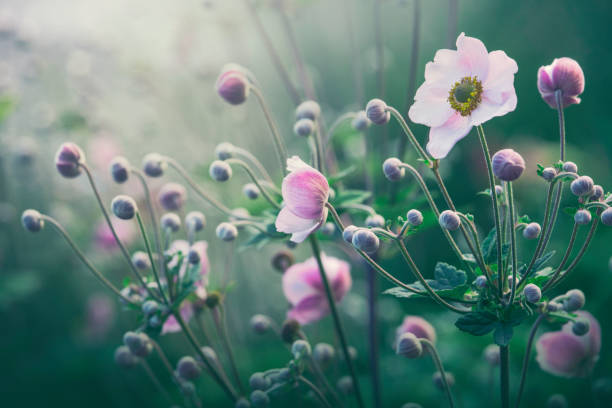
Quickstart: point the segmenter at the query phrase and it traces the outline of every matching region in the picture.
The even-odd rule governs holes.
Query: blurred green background
[[[108,161],[119,153],[137,164],[145,154],[157,150],[180,160],[211,191],[236,207],[249,205],[239,192],[246,177],[238,173],[229,184],[213,185],[206,172],[216,144],[225,140],[250,150],[277,173],[266,123],[254,101],[230,108],[214,93],[214,81],[224,63],[238,62],[256,74],[292,153],[305,154],[308,146],[292,134],[294,105],[282,84],[242,0],[128,1],[23,0],[0,3],[0,308],[1,406],[48,407],[168,406],[141,370],[125,371],[113,364],[113,352],[125,331],[136,327],[136,317],[122,309],[79,263],[62,240],[50,230],[34,235],[23,232],[18,217],[25,208],[37,208],[58,218],[105,273],[118,284],[127,273],[117,252],[96,245],[95,232],[101,217],[84,178],[63,180],[53,167],[53,154],[61,142],[70,140],[82,145],[108,202],[116,193],[138,189],[136,183],[122,187],[112,184],[107,169]],[[512,146],[527,159],[527,173],[516,185],[520,213],[541,219],[545,184],[535,176],[536,163],[547,165],[557,161],[557,114],[540,99],[536,86],[536,69],[563,55],[579,61],[587,79],[581,104],[567,109],[568,158],[608,191],[612,188],[612,117],[609,113],[612,5],[606,0],[578,2],[569,0],[518,1],[458,0],[458,31],[482,39],[489,50],[501,49],[518,62],[516,111],[485,124],[491,150]],[[288,1],[288,13],[328,126],[345,111],[363,109],[368,99],[379,97],[406,113],[415,0],[381,1],[384,64],[384,96],[377,85],[374,12],[375,0]],[[412,400],[427,407],[444,404],[443,396],[431,386],[432,364],[427,358],[416,361],[397,358],[392,349],[393,332],[404,314],[419,314],[430,320],[438,332],[438,347],[447,369],[457,377],[455,391],[460,407],[497,405],[498,387],[481,355],[491,337],[476,338],[456,330],[453,316],[425,300],[401,301],[381,295],[379,301],[381,360],[384,407],[395,407]],[[287,310],[278,275],[269,265],[270,255],[282,245],[276,244],[264,249],[235,252],[231,273],[238,284],[228,300],[229,324],[243,376],[287,363],[290,354],[273,335],[255,336],[247,326],[253,313],[266,313],[281,323]],[[591,381],[611,375],[612,357],[607,346],[612,330],[606,318],[610,308],[612,229],[600,228],[587,256],[559,291],[579,286],[586,294],[587,308],[602,324],[603,348]],[[460,209],[478,215],[482,232],[491,228],[488,199],[474,194],[487,186],[487,177],[474,131],[443,161],[442,171]],[[347,136],[340,148],[347,161],[363,162],[375,179],[376,203],[386,206],[380,211],[391,219],[412,207],[409,199],[393,207],[385,205],[390,189],[380,170],[381,158],[396,154],[401,129],[392,121],[387,130],[371,129],[367,141],[378,148],[376,154],[364,161],[361,141]],[[357,365],[366,397],[370,398],[366,335],[366,284],[363,267],[356,261],[353,265],[354,288],[340,306],[350,342],[358,349]],[[563,393],[574,407],[591,404],[590,380],[566,380],[542,372],[533,359],[524,398],[525,406],[542,406],[550,394]],[[448,0],[422,0],[417,85],[422,82],[424,66],[439,48],[449,47]],[[298,75],[275,1],[259,1],[258,13],[296,84]],[[408,243],[418,263],[429,272],[438,260],[453,261],[437,230],[426,230]],[[232,248],[214,238],[214,226],[223,219],[191,194],[187,209],[202,209],[208,217],[207,238],[213,274],[220,273]],[[512,391],[515,395],[528,327],[520,328],[511,345]],[[220,391],[207,378],[198,383],[205,406],[227,406]],[[311,341],[333,342],[332,324],[329,318],[306,329]],[[173,362],[189,350],[184,338],[176,334],[161,338]],[[571,220],[562,214],[551,247],[563,252],[570,233]],[[401,277],[405,268],[391,253],[383,262]],[[297,390],[276,400],[272,406],[296,405]],[[177,394],[158,361],[151,363],[176,398]],[[325,242],[325,251],[348,259],[341,246]],[[414,124],[415,135],[425,142],[428,129]],[[295,249],[298,261],[310,256],[306,247]],[[353,78],[355,67],[363,83],[363,93]],[[354,58],[348,24],[350,19],[354,33]],[[359,188],[361,181],[356,177],[349,181]],[[141,249],[137,239],[129,247]],[[381,280],[380,292],[388,286]]]

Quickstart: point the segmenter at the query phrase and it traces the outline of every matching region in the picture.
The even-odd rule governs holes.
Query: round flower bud
[[[243,397],[241,398],[239,398],[236,402],[234,408],[250,408],[251,406],[250,402],[247,399]]]
[[[196,379],[200,376],[202,371],[200,367],[194,358],[190,356],[184,356],[178,361],[177,366],[177,371],[178,375],[183,379],[188,380],[192,380]]]
[[[524,228],[523,233],[523,237],[530,240],[533,239],[538,238],[541,232],[541,227],[538,223],[534,222],[530,223]]]
[[[188,253],[187,255],[187,259],[190,264],[194,265],[199,264],[201,259],[199,251],[195,249],[191,248]]]
[[[176,211],[180,210],[183,206],[187,197],[187,192],[185,188],[181,185],[176,183],[171,182],[163,185],[158,194],[158,201],[162,208],[167,211]]]
[[[301,339],[295,341],[292,345],[291,351],[295,359],[296,358],[297,359],[311,356],[312,352],[310,344],[306,341]]]
[[[414,209],[410,209],[407,213],[406,217],[407,221],[411,226],[415,227],[421,225],[423,221],[423,217],[422,213],[418,210]]]
[[[562,168],[564,172],[574,173],[578,173],[578,169],[577,165],[574,162],[568,161],[563,164]]]
[[[236,239],[238,234],[237,227],[232,224],[227,222],[223,222],[218,225],[215,231],[218,238],[224,241],[232,241]]]
[[[482,275],[480,275],[474,280],[474,284],[477,288],[482,289],[486,288],[488,283],[487,280],[486,276]]]
[[[177,214],[173,213],[164,213],[160,219],[160,222],[162,229],[168,229],[173,232],[177,232],[180,228],[181,224],[181,219]]]
[[[551,181],[554,179],[557,174],[557,172],[555,168],[551,167],[546,167],[548,168],[544,168],[541,172],[541,177],[550,182]]]
[[[208,308],[213,309],[218,306],[221,302],[222,300],[222,296],[220,292],[216,291],[213,291],[209,293],[208,294],[205,301]]]
[[[552,394],[548,399],[546,403],[546,408],[567,408],[568,404],[567,400],[563,395],[559,394]]]
[[[22,214],[21,221],[23,226],[27,231],[34,232],[39,232],[44,226],[44,221],[41,214],[37,210],[31,209],[26,209]]]
[[[287,319],[283,324],[281,328],[281,338],[287,343],[292,343],[296,338],[301,330],[301,326],[297,320],[293,319]]]
[[[433,374],[432,379],[434,386],[440,390],[444,390],[444,384],[443,382],[441,373],[438,371]],[[447,382],[449,387],[450,387],[454,386],[455,382],[455,378],[453,374],[449,372],[446,372],[446,382]]]
[[[347,395],[352,393],[354,389],[353,384],[352,378],[348,376],[344,376],[340,378],[339,378],[336,384],[337,388],[344,394]]]
[[[185,225],[188,231],[199,232],[205,227],[206,223],[206,219],[203,213],[197,211],[193,211],[188,213],[185,217]]]
[[[121,156],[118,156],[113,159],[110,164],[110,169],[112,178],[115,182],[120,184],[125,182],[129,177],[130,165],[127,159]]]
[[[141,251],[137,251],[132,255],[131,259],[132,263],[137,269],[142,270],[146,270],[150,268],[151,264],[150,260],[148,256],[145,252]]]
[[[317,120],[321,113],[321,109],[318,103],[312,100],[308,100],[303,102],[296,108],[295,115],[297,120],[304,119],[309,119],[313,121]]]
[[[288,268],[294,263],[295,259],[292,252],[288,250],[281,250],[275,253],[271,259],[271,264],[273,268],[280,272],[284,272]]]
[[[260,390],[264,391],[272,385],[270,379],[265,376],[262,372],[253,373],[249,379],[249,386],[254,390]]]
[[[525,162],[521,155],[512,149],[503,149],[494,154],[492,158],[492,164],[493,172],[498,179],[505,181],[513,181],[519,178],[525,169]]]
[[[575,223],[579,225],[586,225],[590,223],[592,218],[591,214],[588,210],[582,209],[578,209],[580,210],[577,210],[574,216]]]
[[[524,295],[526,300],[531,303],[535,303],[539,302],[542,296],[541,290],[537,285],[533,284],[530,283],[525,286],[523,292]]]
[[[368,102],[366,109],[366,114],[368,119],[372,122],[378,125],[383,125],[389,122],[390,118],[390,113],[387,109],[387,105],[383,100],[379,99],[373,99]]]
[[[55,162],[57,170],[63,177],[70,178],[74,178],[80,175],[82,170],[80,165],[85,163],[85,156],[80,147],[73,143],[68,142],[62,144],[58,150],[55,157]]]
[[[115,351],[114,355],[114,359],[115,363],[121,367],[126,368],[131,368],[138,365],[139,361],[137,357],[133,354],[127,346],[123,345],[118,347]]]
[[[554,312],[562,310],[563,307],[562,304],[558,303],[559,302],[549,301],[546,306],[546,310],[549,312]]]
[[[296,135],[304,137],[308,137],[313,133],[315,126],[314,122],[311,119],[305,118],[298,120],[294,125],[293,130]]]
[[[250,399],[252,404],[254,408],[264,408],[269,406],[270,400],[267,394],[263,391],[259,390],[254,390],[250,395]]]
[[[234,145],[228,142],[223,142],[219,144],[216,147],[214,152],[216,157],[220,160],[226,160],[232,157],[235,149]]]
[[[148,336],[144,333],[140,332],[140,333],[129,331],[124,334],[123,338],[124,344],[128,347],[132,354],[139,357],[146,357],[150,355],[153,350],[153,346]]]
[[[111,209],[114,215],[121,219],[126,220],[132,219],[135,215],[137,211],[137,207],[136,203],[134,199],[126,195],[118,195],[112,200],[111,205]]]
[[[553,109],[557,109],[557,101],[556,92],[561,91],[561,108],[580,103],[579,95],[584,91],[584,87],[585,81],[584,74],[578,62],[570,58],[564,57],[554,59],[550,65],[540,67],[537,76],[537,86],[540,93],[545,102]]]
[[[590,324],[588,319],[584,318],[578,318],[573,322],[572,327],[572,331],[575,335],[580,336],[582,336],[588,333],[590,328]]]
[[[316,362],[321,366],[325,366],[331,362],[335,357],[335,350],[330,344],[324,343],[319,343],[315,345],[313,352],[313,357]]]
[[[380,245],[379,239],[376,234],[369,230],[365,229],[359,229],[353,234],[352,241],[352,245],[356,248],[368,254],[375,253],[378,249]]]
[[[570,189],[574,195],[579,196],[589,195],[592,192],[594,185],[592,178],[588,176],[580,176],[571,182]]]
[[[594,185],[592,192],[591,198],[595,200],[600,200],[604,195],[604,191],[602,186],[600,185]]]
[[[585,303],[585,296],[583,292],[579,289],[572,289],[567,292],[563,301],[563,309],[568,312],[573,312],[578,310],[584,307]]]
[[[167,163],[163,156],[157,153],[148,153],[143,159],[143,170],[146,175],[150,177],[158,177],[162,176],[164,172],[167,167]]]
[[[376,215],[371,215],[366,218],[365,223],[368,227],[375,228],[381,228],[385,226],[385,218],[378,214],[374,214]]]
[[[230,165],[223,161],[217,160],[212,162],[209,168],[209,173],[211,178],[216,181],[220,182],[224,182],[230,179],[232,175],[232,169]]]
[[[440,225],[444,228],[451,231],[455,231],[460,227],[461,223],[460,217],[453,211],[449,210],[445,210],[440,214],[439,221]]]
[[[358,131],[364,131],[370,126],[371,122],[368,118],[366,112],[364,111],[359,111],[355,116],[352,121],[351,124],[354,129]]]
[[[484,350],[483,354],[485,359],[491,366],[495,366],[499,365],[500,361],[500,353],[499,348],[498,346],[494,344],[489,344]]]
[[[256,314],[251,317],[250,322],[250,326],[255,333],[260,334],[264,334],[270,329],[271,325],[271,321],[269,317],[261,314]]]
[[[602,212],[600,217],[603,224],[607,226],[612,226],[612,208],[608,208]]]
[[[227,102],[233,105],[239,105],[246,101],[249,94],[250,88],[249,82],[247,76],[240,69],[227,69],[221,73],[216,82],[215,86],[218,94]]]
[[[147,316],[150,316],[155,314],[160,311],[160,306],[156,301],[152,300],[147,300],[147,301],[143,303],[142,308],[143,313]]]
[[[244,195],[249,199],[254,200],[258,198],[260,194],[260,191],[258,187],[253,183],[249,183],[244,185],[242,190]]]
[[[423,353],[423,347],[420,340],[411,332],[404,332],[398,339],[396,345],[396,352],[397,354],[411,359],[420,357]]]
[[[352,239],[355,232],[359,230],[359,228],[353,225],[348,225],[344,230],[342,234],[342,236],[343,240],[349,243],[352,243]]]

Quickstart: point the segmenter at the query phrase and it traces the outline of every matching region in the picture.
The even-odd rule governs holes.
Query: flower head
[[[493,51],[489,53],[483,43],[478,39],[466,36],[462,32],[456,41],[457,50],[442,49],[437,52],[433,61],[427,64],[425,70],[425,81],[417,91],[414,102],[409,111],[409,117],[413,122],[424,124],[431,127],[427,147],[428,152],[436,159],[444,158],[458,141],[467,135],[473,126],[479,125],[494,117],[503,115],[515,109],[517,101],[514,85],[514,75],[518,70],[517,63],[502,51]]]
[[[55,161],[56,167],[58,171],[63,177],[70,178],[74,178],[80,175],[82,170],[80,165],[85,163],[85,156],[80,147],[75,144],[70,142],[66,142],[61,145],[56,154]]]
[[[297,155],[287,159],[287,167],[290,173],[284,178],[282,185],[282,194],[284,202],[284,206],[278,214],[275,225],[278,231],[292,234],[291,241],[299,243],[305,240],[307,236],[323,224],[327,217],[328,211],[325,205],[329,197],[330,188],[327,179],[318,171],[305,163]]]
[[[538,89],[543,99],[551,108],[556,109],[557,105],[555,91],[561,91],[561,103],[563,108],[573,104],[578,104],[582,100],[578,97],[584,90],[585,80],[583,72],[579,64],[571,58],[564,57],[553,60],[552,64],[540,67],[537,76],[537,83]]]
[[[248,75],[242,67],[234,65],[224,67],[224,68],[217,80],[215,86],[218,93],[224,100],[233,105],[237,105],[245,102],[249,94],[250,88]]]
[[[319,269],[315,258],[311,257],[304,262],[295,264],[289,267],[285,272],[282,279],[283,291],[292,308],[288,313],[289,319],[294,319],[302,325],[317,321],[329,313],[329,307]],[[342,260],[322,254],[322,260],[326,275],[335,301],[339,302],[349,290],[352,284],[349,264]]]

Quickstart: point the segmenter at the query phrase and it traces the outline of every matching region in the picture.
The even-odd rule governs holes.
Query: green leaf
[[[513,335],[513,330],[512,325],[508,324],[500,324],[495,330],[493,335],[494,341],[497,345],[504,346],[508,345]]]
[[[485,335],[493,330],[498,324],[497,318],[493,313],[487,312],[472,312],[461,316],[455,323],[455,326],[461,330],[477,336]]]
[[[543,266],[555,255],[556,251],[553,250],[543,255],[535,261],[533,266],[533,270],[538,270]]]
[[[491,258],[495,251],[496,243],[496,229],[492,228],[488,234],[482,242],[481,248],[485,262],[489,262]]]
[[[527,224],[531,223],[531,218],[526,214],[521,216],[518,219],[518,223],[522,223]]]
[[[526,283],[531,283],[535,284],[540,287],[542,287],[544,283],[546,283],[552,275],[554,273],[554,269],[551,267],[546,267],[536,272],[533,277],[527,279]]]
[[[434,274],[435,280],[430,283],[433,289],[439,290],[446,289],[450,289],[465,284],[467,280],[467,276],[465,272],[453,266],[443,262],[438,262],[435,267]]]

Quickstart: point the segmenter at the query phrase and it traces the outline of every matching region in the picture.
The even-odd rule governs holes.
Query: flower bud
[[[304,340],[300,339],[293,342],[292,346],[291,351],[295,359],[306,358],[310,357],[312,353],[311,347],[309,343]]]
[[[348,225],[344,230],[342,234],[342,236],[343,240],[347,242],[352,244],[352,239],[355,232],[359,230],[359,228],[353,225]]]
[[[238,234],[237,227],[232,224],[227,222],[223,222],[218,225],[215,231],[218,238],[224,241],[232,241],[236,239]]]
[[[586,318],[578,318],[573,322],[572,327],[572,331],[574,334],[578,336],[582,336],[588,333],[590,328],[590,324],[588,319]]]
[[[281,328],[281,338],[287,343],[291,343],[297,338],[299,333],[301,329],[301,326],[297,320],[293,319],[287,319],[283,324]]]
[[[208,294],[205,301],[208,308],[213,309],[219,305],[222,301],[222,296],[220,292],[216,291],[213,291],[209,293]]]
[[[199,251],[195,249],[191,248],[188,252],[187,257],[188,262],[193,265],[199,264],[201,259],[201,257]]]
[[[499,365],[500,361],[500,353],[499,348],[498,346],[494,344],[489,344],[485,349],[483,353],[485,359],[491,366],[495,366]]]
[[[150,355],[153,349],[153,346],[148,336],[144,333],[140,332],[140,333],[129,331],[124,334],[123,339],[124,343],[135,356],[142,357],[146,357]]]
[[[335,350],[330,344],[324,343],[319,343],[315,345],[313,352],[313,357],[316,362],[321,366],[325,366],[331,362],[335,357]]]
[[[114,356],[115,363],[121,367],[126,368],[131,368],[137,365],[139,361],[137,357],[133,354],[127,346],[123,345],[118,347],[115,351]]]
[[[421,225],[423,221],[423,217],[422,213],[418,210],[414,209],[410,209],[407,213],[406,217],[407,221],[411,226],[415,227]]]
[[[492,158],[492,164],[493,172],[498,179],[505,181],[513,181],[519,178],[525,169],[525,162],[521,155],[512,149],[503,149],[494,154]]]
[[[156,301],[152,300],[147,300],[147,301],[143,303],[142,308],[143,313],[147,316],[150,316],[155,314],[160,311],[160,306]]]
[[[585,78],[582,70],[579,64],[571,58],[564,57],[554,59],[550,65],[540,67],[537,76],[537,84],[539,92],[546,103],[553,109],[557,109],[556,91],[561,91],[561,108],[580,103],[579,95],[584,91]]]
[[[227,102],[233,105],[238,105],[246,101],[250,91],[249,81],[245,73],[238,69],[227,69],[221,73],[216,82],[215,86],[218,94]]]
[[[585,295],[581,290],[577,289],[572,289],[567,292],[563,301],[563,309],[568,312],[574,312],[584,307],[585,303]]]
[[[523,292],[524,295],[526,300],[531,303],[535,303],[539,302],[542,296],[541,290],[537,285],[533,284],[530,283],[525,286]]]
[[[176,370],[178,374],[182,379],[187,380],[192,380],[196,379],[200,377],[202,371],[200,367],[194,358],[190,356],[184,356],[178,361]]]
[[[270,379],[265,376],[262,372],[253,373],[249,379],[249,386],[254,390],[260,390],[264,391],[272,385]]]
[[[132,263],[137,269],[142,270],[146,270],[150,268],[151,264],[150,260],[148,256],[145,252],[141,251],[137,251],[132,255],[131,259]]]
[[[420,340],[411,332],[405,332],[397,339],[396,348],[396,352],[397,354],[411,359],[420,357],[423,353],[423,347]]]
[[[58,150],[55,157],[55,162],[57,170],[63,177],[70,178],[74,178],[80,175],[82,170],[80,165],[85,163],[85,156],[80,147],[73,143],[68,142],[62,144]]]
[[[557,172],[555,168],[551,167],[546,167],[548,168],[544,168],[541,172],[541,177],[547,181],[549,181],[549,182],[553,180],[557,174]]]
[[[440,214],[439,221],[440,225],[444,228],[451,231],[455,231],[460,227],[461,223],[460,217],[453,211],[449,210],[445,210]]]
[[[232,169],[230,165],[223,161],[217,160],[212,162],[209,168],[209,173],[211,178],[216,181],[220,182],[224,182],[230,179],[232,175]]]
[[[121,156],[118,156],[113,159],[110,164],[110,169],[112,178],[115,182],[120,184],[125,182],[129,177],[130,165],[127,159]]]
[[[359,229],[353,234],[352,241],[352,245],[356,248],[368,254],[375,253],[378,249],[380,245],[379,239],[376,234],[369,230],[365,229]]]
[[[538,238],[541,232],[541,227],[538,223],[534,222],[533,222],[531,223],[530,223],[524,228],[523,233],[523,237],[526,239],[532,240],[533,239]]]
[[[164,213],[160,219],[161,228],[165,230],[168,229],[172,232],[176,232],[180,229],[181,223],[181,219],[177,214],[173,213]]]
[[[568,404],[567,400],[563,395],[559,394],[552,394],[548,399],[546,403],[546,408],[567,408]]]
[[[136,203],[134,199],[126,195],[118,195],[112,200],[111,205],[111,209],[114,215],[121,219],[126,220],[132,219],[136,215],[137,209]]]
[[[583,209],[579,209],[575,214],[574,217],[575,223],[579,225],[586,225],[590,223],[592,218],[591,213],[587,210]]]
[[[486,288],[488,283],[487,280],[486,276],[482,275],[480,275],[474,280],[474,284],[477,288],[482,289]]]
[[[390,113],[387,109],[387,105],[383,100],[379,99],[373,99],[368,102],[366,109],[366,114],[369,120],[374,123],[378,125],[383,125],[389,122],[390,118]]]
[[[261,314],[256,314],[251,317],[250,322],[250,326],[256,334],[264,334],[270,329],[271,325],[271,321],[269,317]]]
[[[359,111],[355,116],[352,121],[351,124],[354,129],[358,131],[364,131],[370,126],[371,122],[368,118],[366,112],[364,111]]]
[[[274,254],[271,260],[271,264],[273,268],[280,272],[284,272],[288,268],[294,263],[295,259],[291,251],[287,250],[281,250]]]
[[[315,126],[314,122],[311,119],[305,118],[298,120],[294,125],[293,130],[296,135],[304,137],[308,137],[313,133]]]
[[[345,395],[351,394],[354,390],[352,378],[348,376],[344,376],[340,378],[339,378],[336,385],[338,389],[339,390]]]
[[[202,346],[204,347],[201,347],[202,354],[203,354],[206,360],[212,363],[216,362],[218,360],[216,352],[212,348],[207,346]]]
[[[263,391],[259,390],[254,390],[250,395],[250,399],[252,404],[254,408],[264,408],[269,406],[270,402],[270,400],[267,394]]]
[[[31,209],[26,209],[22,214],[21,221],[23,226],[27,231],[34,232],[39,232],[44,226],[44,221],[41,214],[37,210]]]
[[[260,191],[258,187],[253,183],[248,183],[243,186],[242,193],[249,199],[254,200],[258,198],[260,194]]]
[[[403,164],[399,159],[395,158],[389,158],[384,161],[382,168],[383,168],[383,172],[386,178],[391,181],[397,181],[401,179],[405,176],[405,168],[401,165]]]
[[[185,225],[188,231],[197,232],[202,231],[206,224],[206,219],[203,213],[197,211],[193,211],[188,213],[185,217]]]
[[[442,374],[438,371],[433,374],[432,379],[434,386],[440,390],[444,390],[444,384],[442,378]],[[450,387],[454,386],[455,382],[455,378],[453,374],[449,372],[446,372],[446,382],[447,382],[449,387]]]
[[[216,147],[214,152],[216,157],[220,160],[226,160],[232,157],[233,157],[235,146],[228,142],[223,142],[219,144]]]
[[[152,177],[158,177],[162,176],[164,172],[167,167],[167,163],[163,156],[157,153],[148,153],[143,159],[142,166],[143,164],[143,171],[147,176]]]
[[[366,218],[365,223],[368,227],[375,228],[381,228],[385,226],[385,218],[378,214],[373,214],[375,215],[371,215]]]
[[[604,191],[602,186],[600,185],[594,185],[592,192],[591,198],[597,201],[601,199],[604,195]]]
[[[592,192],[594,185],[592,178],[588,176],[580,176],[571,182],[570,189],[574,195],[579,196],[589,195]]]
[[[577,165],[574,162],[568,161],[563,164],[562,168],[564,172],[574,173],[578,173],[578,169]]]
[[[315,122],[319,116],[321,112],[321,108],[317,102],[310,100],[302,102],[296,109],[295,114],[297,120],[304,119],[304,118],[309,119]]]
[[[245,398],[243,396],[236,401],[234,408],[250,408],[251,406],[250,402]]]
[[[162,208],[167,211],[176,211],[180,210],[183,206],[185,202],[187,196],[187,192],[185,188],[181,185],[176,183],[171,182],[163,185],[158,194],[158,201]]]
[[[549,312],[554,312],[562,310],[563,306],[559,303],[557,302],[551,301],[546,304],[546,310]]]
[[[600,217],[603,224],[607,226],[612,226],[612,207],[610,208],[608,208],[602,212]]]

